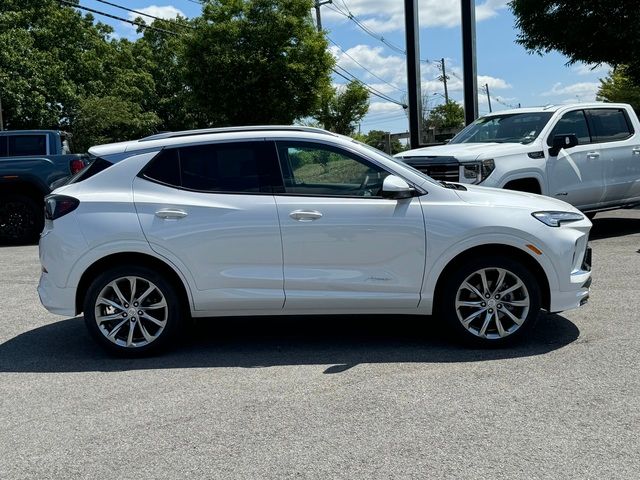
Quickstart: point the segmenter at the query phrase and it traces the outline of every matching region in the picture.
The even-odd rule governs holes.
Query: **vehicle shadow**
[[[468,349],[451,342],[441,329],[435,328],[435,319],[406,316],[256,317],[201,320],[189,330],[173,349],[159,356],[137,359],[115,358],[104,353],[87,334],[82,317],[61,321],[26,332],[0,345],[0,372],[60,372],[117,371],[203,367],[232,367],[253,368],[294,365],[318,365],[323,367],[323,373],[332,374],[343,372],[359,364],[382,363],[440,363],[485,361],[541,355],[563,347],[575,341],[579,335],[579,329],[563,316],[554,315],[541,315],[537,326],[530,338],[516,346],[498,349]]]
[[[622,236],[640,233],[640,218],[618,217],[604,217],[600,218],[596,217],[593,221],[593,226],[590,233],[590,240],[595,240]]]

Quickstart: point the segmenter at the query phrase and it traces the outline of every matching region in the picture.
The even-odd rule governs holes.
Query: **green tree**
[[[7,128],[57,128],[70,129],[84,135],[100,136],[108,141],[125,139],[140,132],[139,125],[146,125],[150,131],[154,122],[150,111],[154,88],[153,78],[144,69],[145,59],[136,53],[130,41],[110,39],[111,27],[95,22],[91,15],[84,15],[53,0],[3,0],[0,4],[0,91]],[[120,121],[121,128],[114,130],[128,136],[124,138],[105,135],[110,130],[98,131],[105,122],[85,122],[80,129],[73,124],[80,114],[86,117],[89,99],[95,105],[100,98],[104,107],[108,104],[107,99],[118,99],[120,111],[128,110],[128,115]],[[132,128],[128,130],[122,121],[129,121]],[[77,138],[77,143],[83,143],[82,138]]]
[[[426,126],[441,129],[458,128],[464,126],[464,109],[459,103],[450,100],[449,103],[441,104],[431,109],[426,120]]]
[[[627,66],[617,66],[605,79],[601,80],[601,85],[598,91],[597,96],[598,100],[631,104],[635,111],[640,113],[640,83],[633,82],[627,73]]]
[[[196,102],[206,114],[209,124],[216,125],[271,124],[290,124],[296,119],[312,115],[317,109],[321,93],[330,85],[329,73],[334,61],[327,49],[327,43],[323,33],[316,31],[309,14],[312,4],[311,0],[211,0],[205,3],[202,16],[194,21],[195,29],[185,37],[184,68],[187,84],[192,91]]]
[[[333,132],[345,135],[353,135],[358,122],[365,116],[369,108],[369,93],[362,83],[354,80],[350,82],[345,86],[340,88],[330,88],[321,96],[319,112],[314,116],[324,128]]]
[[[370,130],[367,134],[359,136],[357,139],[365,143],[382,151],[386,151],[386,146],[388,133],[380,130]],[[405,148],[398,139],[393,139],[390,146],[391,154],[393,155],[405,150]]]
[[[640,36],[637,32],[637,26],[640,22],[640,11],[637,0],[511,0],[510,6],[516,18],[516,24],[520,31],[517,42],[532,52],[541,54],[556,50],[569,57],[571,62],[604,63],[615,65],[628,65],[628,74],[640,84]]]

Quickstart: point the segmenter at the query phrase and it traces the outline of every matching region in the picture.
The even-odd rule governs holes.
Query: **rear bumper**
[[[72,317],[76,315],[75,306],[76,288],[61,288],[56,286],[48,274],[42,272],[37,290],[42,304],[48,311],[54,314]]]

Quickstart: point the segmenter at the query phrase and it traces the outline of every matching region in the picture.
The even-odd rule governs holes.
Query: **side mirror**
[[[397,199],[404,199],[413,197],[415,190],[403,179],[394,175],[389,175],[383,180],[382,192],[382,196],[386,198]]]
[[[579,143],[577,136],[574,134],[559,134],[554,136],[552,143],[552,146],[549,151],[550,155],[557,156],[561,149],[567,149],[572,148],[578,145]]]

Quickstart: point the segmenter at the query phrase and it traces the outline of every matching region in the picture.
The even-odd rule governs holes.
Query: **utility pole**
[[[419,148],[421,141],[421,85],[420,64],[418,2],[417,0],[404,0],[405,18],[405,28],[407,67],[407,90],[408,94],[410,143],[411,148]]]
[[[448,90],[447,83],[448,78],[446,74],[445,65],[445,60],[443,57],[441,60],[441,64],[442,76],[440,77],[441,81],[443,81],[444,86],[445,104],[448,104],[449,102]]]
[[[316,0],[315,3],[314,7],[316,12],[316,19],[317,29],[318,31],[322,31],[321,15],[320,11],[320,7],[324,5],[333,3],[333,0],[329,0],[323,1]]]
[[[489,88],[488,84],[485,84],[485,88],[488,102],[489,111],[491,114],[492,110],[491,99],[490,95]]]
[[[467,125],[473,122],[478,116],[478,100],[476,54],[475,13],[475,0],[461,0],[462,26],[463,66],[464,99],[465,121]]]

